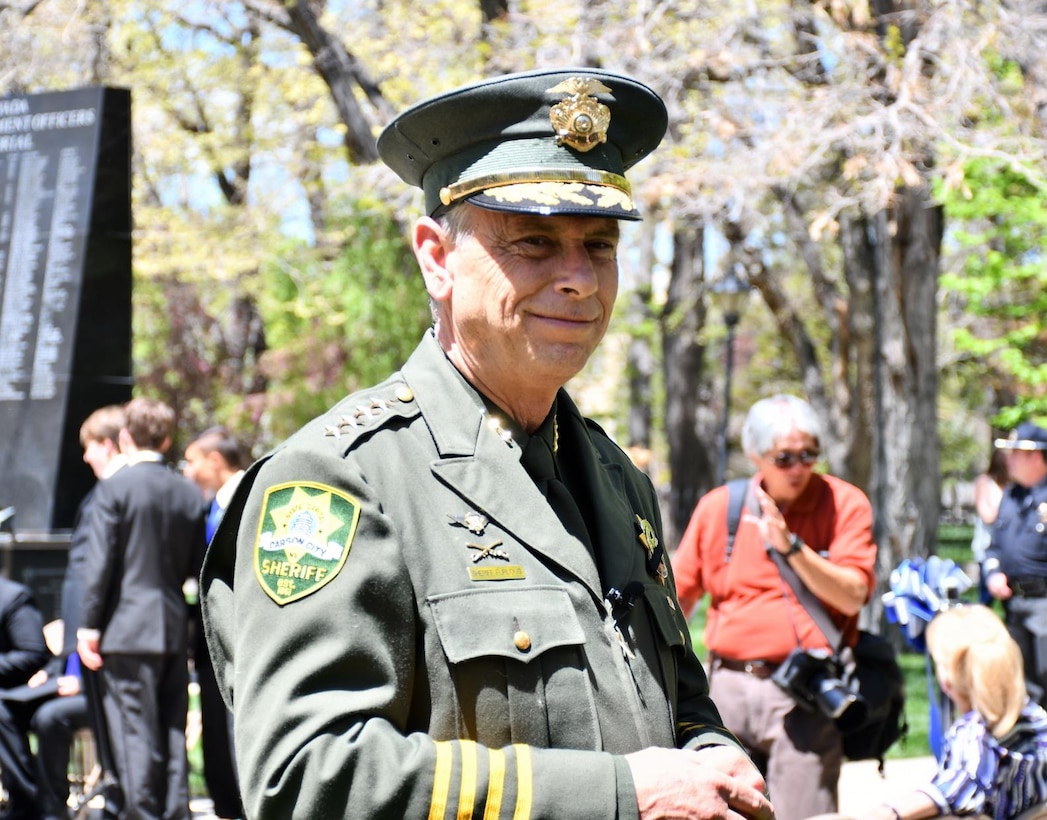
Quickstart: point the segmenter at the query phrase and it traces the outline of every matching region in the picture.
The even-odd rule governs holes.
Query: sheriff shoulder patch
[[[295,482],[273,486],[266,490],[253,559],[255,575],[263,590],[280,606],[317,591],[333,579],[344,566],[356,531],[360,513],[360,503],[353,497],[325,485],[306,482]]]

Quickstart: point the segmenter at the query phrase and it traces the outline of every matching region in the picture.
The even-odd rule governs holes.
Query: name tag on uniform
[[[474,581],[488,581],[517,580],[526,578],[525,572],[523,567],[518,565],[505,565],[501,566],[468,567],[469,578]]]

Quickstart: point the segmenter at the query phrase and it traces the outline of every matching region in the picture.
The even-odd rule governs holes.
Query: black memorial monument
[[[131,398],[131,307],[130,92],[124,89],[85,88],[63,92],[0,97],[0,546],[1,572],[32,587],[46,618],[55,617],[71,529],[79,502],[96,480],[82,458],[78,427],[94,409]]]

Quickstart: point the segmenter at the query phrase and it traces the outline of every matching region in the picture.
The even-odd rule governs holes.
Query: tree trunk
[[[705,317],[702,253],[702,226],[691,224],[686,231],[677,231],[674,236],[674,253],[668,294],[662,318],[663,362],[666,394],[665,425],[672,481],[669,495],[665,534],[668,543],[674,547],[683,533],[698,499],[711,488],[713,477],[713,462],[706,442],[713,437],[699,437],[699,417],[702,411],[700,386],[703,382],[704,346],[699,340]]]
[[[641,223],[639,241],[639,255],[637,278],[628,296],[627,314],[629,318],[630,339],[627,354],[628,394],[627,445],[630,449],[639,448],[649,455],[652,447],[653,431],[652,385],[657,365],[653,345],[651,297],[652,291],[651,275],[655,265],[654,242],[657,225],[652,218]]]
[[[927,189],[900,189],[894,207],[875,216],[844,221],[840,235],[850,293],[850,311],[856,354],[854,365],[857,391],[847,478],[867,488],[874,510],[874,535],[879,546],[877,569],[880,593],[887,590],[891,570],[905,557],[928,555],[934,551],[940,504],[939,449],[936,428],[937,388],[936,345],[936,296],[943,223],[941,209],[931,204]],[[878,622],[882,609],[877,595],[873,601],[871,621]],[[868,482],[863,484],[862,474],[867,472]]]

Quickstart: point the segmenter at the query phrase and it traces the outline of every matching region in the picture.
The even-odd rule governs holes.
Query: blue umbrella
[[[924,634],[927,625],[937,613],[960,603],[960,595],[974,585],[972,581],[953,560],[932,556],[926,559],[918,558],[904,559],[890,575],[890,591],[882,596],[887,621],[898,624],[910,646],[922,652],[926,650]]]

